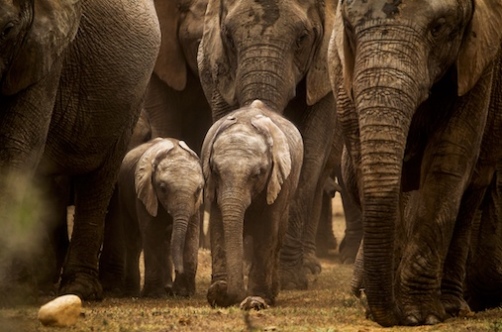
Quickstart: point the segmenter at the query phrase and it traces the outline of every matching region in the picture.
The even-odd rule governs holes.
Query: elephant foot
[[[317,275],[321,273],[322,269],[320,261],[316,256],[315,253],[308,253],[304,255],[303,264],[304,268],[312,274]]]
[[[243,300],[240,304],[240,309],[248,311],[253,309],[258,311],[261,310],[269,308],[269,305],[266,300],[259,296],[249,296]]]
[[[151,285],[145,284],[142,291],[141,296],[145,298],[164,298],[168,296],[168,294],[166,290],[166,288],[161,285]]]
[[[462,298],[452,295],[442,295],[441,300],[446,313],[452,317],[470,317],[474,315],[466,301]]]
[[[79,296],[82,300],[95,301],[101,301],[103,298],[103,289],[97,277],[93,275],[86,273],[79,272],[81,273],[69,274],[67,273],[63,274],[59,291],[59,295],[73,294]]]
[[[207,294],[207,299],[209,304],[213,307],[228,307],[236,304],[240,302],[245,296],[230,296],[227,291],[227,282],[223,280],[219,280],[212,283],[209,288]]]
[[[293,266],[281,266],[280,272],[281,280],[281,289],[290,290],[306,290],[308,287],[308,281],[306,272],[304,268],[300,265]]]
[[[339,247],[339,251],[340,257],[342,264],[353,264],[355,261],[360,244],[360,238],[350,238],[352,237],[346,235],[342,241]]]
[[[189,276],[182,274],[177,276],[176,277],[171,287],[170,291],[174,296],[189,297],[194,295],[196,290],[195,281],[195,276]],[[166,287],[166,291],[167,291],[169,287]]]
[[[445,310],[439,299],[429,298],[425,299],[420,297],[413,297],[413,299],[409,299],[405,304],[401,306],[402,310],[402,324],[407,326],[430,325],[435,325],[444,321],[447,317]]]

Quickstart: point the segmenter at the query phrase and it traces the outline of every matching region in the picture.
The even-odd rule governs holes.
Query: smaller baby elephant
[[[229,306],[239,303],[242,309],[261,309],[273,305],[279,290],[279,251],[287,229],[289,205],[295,193],[303,160],[303,144],[301,135],[293,124],[279,115],[269,110],[263,102],[256,100],[249,106],[243,107],[214,123],[208,132],[204,141],[202,151],[203,170],[206,183],[205,197],[210,206],[210,219],[209,224],[212,261],[212,280],[206,297],[211,306]],[[244,257],[249,257],[250,268],[247,288],[244,283]],[[243,243],[246,236],[246,247]]]
[[[125,288],[130,295],[138,295],[140,287],[139,259],[142,248],[144,252],[145,274],[142,297],[163,297],[170,293],[183,296],[189,296],[195,294],[195,277],[197,265],[197,252],[199,244],[199,227],[200,219],[199,208],[202,202],[203,177],[199,157],[184,142],[173,139],[156,138],[133,149],[125,156],[120,170],[118,182],[118,202],[120,210],[119,214],[124,226],[125,248]],[[172,281],[173,265],[175,274],[174,284]]]

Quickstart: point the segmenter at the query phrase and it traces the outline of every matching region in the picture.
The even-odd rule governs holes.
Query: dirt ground
[[[440,325],[410,328],[406,327],[382,328],[375,323],[365,318],[365,310],[360,301],[349,293],[349,288],[352,266],[340,264],[336,251],[331,257],[322,260],[323,271],[316,277],[311,278],[309,291],[281,291],[278,297],[276,306],[265,310],[246,313],[237,308],[210,308],[205,298],[210,279],[210,253],[206,250],[200,250],[196,294],[192,299],[170,298],[153,300],[137,298],[120,299],[108,298],[101,302],[85,302],[81,316],[75,326],[64,328],[51,328],[42,326],[36,318],[39,306],[25,306],[0,310],[0,332],[51,331],[101,331],[105,332],[152,331],[308,331],[322,332],[349,331],[361,332],[384,331],[471,331],[502,331],[502,309],[499,308],[475,314],[471,317],[450,319]],[[340,242],[344,229],[344,218],[339,201],[335,199],[333,219],[336,237]],[[40,305],[50,300],[49,298],[40,299]]]

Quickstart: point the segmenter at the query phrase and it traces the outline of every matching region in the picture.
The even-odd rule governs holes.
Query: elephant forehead
[[[251,129],[246,127],[245,130],[231,127],[231,128],[218,136],[214,143],[214,149],[217,150],[238,149],[245,150],[255,150],[263,152],[267,151],[267,145],[264,137],[255,131]]]
[[[350,19],[354,23],[361,24],[368,20],[379,19],[406,19],[414,21],[422,21],[427,22],[440,16],[445,15],[449,15],[457,11],[462,7],[459,0],[372,0],[366,1],[344,0],[343,5],[344,15]]]
[[[157,166],[156,173],[159,177],[176,179],[178,177],[188,177],[192,178],[197,181],[202,181],[203,177],[200,162],[194,158],[190,156],[182,156],[184,155],[171,158],[168,157],[161,160]]]

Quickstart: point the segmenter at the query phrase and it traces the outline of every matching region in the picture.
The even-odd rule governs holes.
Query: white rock
[[[40,308],[38,314],[38,318],[41,323],[46,326],[56,326],[63,327],[72,325],[76,323],[81,312],[82,302],[78,296],[69,294],[61,296],[47,303]]]

